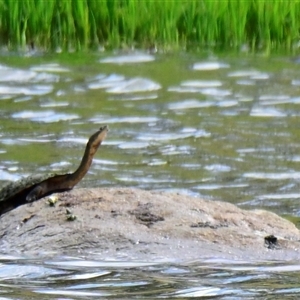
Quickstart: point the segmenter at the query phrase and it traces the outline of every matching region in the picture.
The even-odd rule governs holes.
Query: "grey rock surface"
[[[91,189],[76,189],[56,195],[59,201],[54,206],[50,206],[46,197],[32,204],[21,206],[1,217],[0,226],[0,250],[2,254],[24,254],[28,255],[43,254],[64,254],[68,255],[81,254],[96,255],[103,258],[110,257],[129,259],[154,260],[163,259],[184,261],[197,259],[212,258],[252,260],[284,260],[299,259],[300,233],[294,224],[271,212],[260,210],[243,210],[232,204],[224,202],[207,200],[184,195],[164,192],[148,191],[130,188],[93,188]],[[265,245],[265,237],[270,235],[277,237],[277,243],[273,245]],[[67,221],[66,208],[77,218],[73,221]]]

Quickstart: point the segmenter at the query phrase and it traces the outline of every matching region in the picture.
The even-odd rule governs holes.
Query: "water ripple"
[[[6,66],[0,65],[0,82],[27,82],[33,79],[34,79],[37,74],[36,72],[26,70],[22,70],[8,67]]]
[[[14,95],[18,94],[25,95],[45,95],[51,93],[53,90],[53,86],[51,85],[34,85],[25,87],[13,86],[0,86],[0,94],[5,94]]]
[[[183,264],[168,262],[149,262],[110,260],[103,261],[78,258],[68,258],[54,259],[43,262],[39,259],[29,260],[31,259],[2,257],[0,275],[2,292],[6,295],[21,295],[21,291],[32,299],[39,299],[52,295],[60,298],[65,297],[76,299],[107,297],[114,299],[129,298],[147,299],[162,298],[199,298],[216,297],[224,299],[246,298],[265,299],[265,295],[286,295],[291,294],[296,297],[300,292],[295,277],[300,269],[298,262],[283,263],[279,262],[255,262],[231,261],[211,258],[204,261],[195,261]],[[289,278],[291,284],[283,284]],[[295,286],[290,285],[294,282]]]
[[[243,177],[257,179],[261,179],[278,180],[295,179],[299,179],[300,177],[300,172],[296,172],[280,173],[268,173],[258,172],[254,172],[252,173],[245,173],[244,172]]]
[[[127,55],[113,56],[104,58],[99,60],[100,63],[107,63],[124,64],[137,63],[150,62],[155,60],[155,57],[152,55],[140,53],[132,53]]]
[[[20,179],[21,177],[21,175],[17,174],[13,174],[9,172],[2,170],[0,170],[0,180],[3,181],[16,181]]]
[[[146,78],[137,77],[128,79],[121,75],[116,74],[112,74],[108,76],[97,75],[94,79],[90,79],[91,82],[88,83],[88,89],[101,89],[105,88],[107,93],[116,94],[124,94],[129,93],[146,92],[153,91],[161,89],[161,85],[153,81]]]
[[[213,164],[211,165],[205,166],[205,169],[209,171],[216,172],[227,172],[231,171],[231,167],[226,165],[217,164]]]
[[[192,68],[195,70],[206,71],[212,70],[216,70],[224,68],[228,68],[230,67],[229,64],[218,62],[197,62],[199,63],[195,63]]]
[[[120,83],[124,82],[125,78],[125,76],[116,74],[113,74],[106,76],[102,74],[101,74],[99,75],[98,75],[94,78],[90,79],[91,82],[88,84],[88,88],[90,89],[94,89],[107,88],[116,86]]]
[[[48,64],[43,64],[31,67],[30,69],[31,71],[40,72],[48,72],[53,73],[51,72],[58,73],[63,73],[70,72],[70,69],[63,67],[56,63],[50,63]]]
[[[194,99],[189,99],[191,100],[183,100],[179,102],[173,103],[169,103],[168,105],[168,109],[173,110],[181,110],[195,108],[199,108],[210,107],[215,105],[215,102],[211,101],[202,101]]]
[[[210,133],[209,133],[204,130],[200,130],[194,129],[189,131],[182,130],[181,132],[173,133],[145,133],[137,136],[138,141],[139,140],[146,141],[169,141],[173,140],[189,138],[192,137],[197,138],[202,137],[206,137],[210,136]]]
[[[250,113],[251,116],[258,117],[286,117],[287,115],[288,114],[278,109],[272,107],[268,107],[256,106],[254,107],[253,107]]]
[[[150,145],[148,143],[142,142],[125,142],[120,144],[119,143],[118,148],[123,149],[141,149],[146,148]]]
[[[38,122],[50,123],[62,121],[77,119],[79,118],[79,116],[75,114],[58,113],[54,111],[49,110],[47,111],[24,111],[17,113],[12,114],[11,117],[15,119],[30,119],[31,121]]]
[[[116,94],[125,93],[146,92],[161,89],[161,85],[148,79],[140,78],[132,78],[119,84],[116,86],[106,89],[106,92]]]
[[[150,123],[157,122],[159,119],[155,117],[140,117],[136,116],[130,117],[119,117],[119,118],[100,116],[96,116],[92,118],[91,117],[90,121],[97,124],[124,123]]]
[[[209,80],[191,80],[187,81],[184,81],[180,84],[183,86],[194,87],[199,88],[208,87],[212,88],[213,87],[218,87],[223,85],[224,84],[220,81],[216,80],[207,81]]]
[[[254,70],[237,70],[239,71],[234,71],[227,74],[228,77],[253,77],[260,76],[262,73],[260,71]]]

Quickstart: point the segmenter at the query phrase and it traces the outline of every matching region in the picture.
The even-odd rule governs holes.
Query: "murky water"
[[[247,208],[266,208],[282,215],[299,216],[300,140],[299,122],[300,108],[300,78],[299,65],[287,57],[206,56],[185,53],[148,55],[144,53],[115,55],[92,53],[91,54],[45,55],[28,57],[4,56],[0,58],[0,179],[4,183],[32,173],[73,170],[79,164],[87,138],[103,124],[108,124],[110,128],[109,136],[100,149],[89,173],[79,186],[128,186],[149,189],[171,190],[234,203]],[[271,299],[300,293],[297,284],[299,265],[283,263],[241,263],[236,266],[231,262],[195,262],[184,265],[168,264],[123,266],[120,261],[115,263],[94,261],[91,266],[66,264],[67,258],[55,263],[38,260],[4,260],[0,270],[1,282],[0,294],[6,299],[39,299],[41,293],[44,299],[84,299],[88,297],[129,298],[134,295],[140,297],[218,297],[222,299],[239,299],[240,295],[247,299]]]

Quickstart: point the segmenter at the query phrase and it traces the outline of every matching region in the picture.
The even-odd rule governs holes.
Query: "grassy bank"
[[[189,0],[185,1],[175,0],[74,0],[0,0],[0,43],[11,48],[31,46],[55,49],[60,48],[82,50],[102,46],[109,48],[129,47],[133,46],[148,47],[155,45],[166,47],[198,47],[239,48],[247,45],[252,51],[261,48],[267,51],[278,49],[295,50],[296,46],[299,41],[300,19],[300,2],[287,0]]]

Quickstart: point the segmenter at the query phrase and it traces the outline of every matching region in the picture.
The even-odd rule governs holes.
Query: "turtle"
[[[22,205],[38,200],[55,192],[61,192],[70,190],[83,178],[90,168],[93,158],[98,148],[107,135],[108,130],[108,126],[103,126],[89,138],[85,151],[80,164],[76,171],[74,173],[58,174],[37,174],[26,177],[11,183],[2,188],[0,192],[0,215],[1,215]]]

